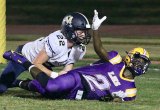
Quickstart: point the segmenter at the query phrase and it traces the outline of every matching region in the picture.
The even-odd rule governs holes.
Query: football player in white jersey
[[[42,71],[46,73],[49,76],[53,78],[57,77],[59,75],[64,74],[68,71],[72,69],[75,62],[81,59],[82,59],[86,52],[86,46],[89,42],[91,37],[89,33],[89,31],[91,27],[87,18],[82,13],[76,12],[72,12],[74,13],[67,14],[62,21],[61,30],[58,30],[50,34],[46,37],[40,38],[34,41],[27,43],[24,45],[18,47],[16,51],[22,54],[23,55],[31,62]],[[2,73],[0,77],[0,93],[6,92],[7,88],[12,87],[12,84],[19,75],[26,70],[26,68],[14,62],[10,61]],[[52,71],[52,67],[56,67],[58,66],[64,66],[64,69],[58,73],[53,70]]]

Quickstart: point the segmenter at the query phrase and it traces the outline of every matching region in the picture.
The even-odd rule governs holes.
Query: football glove
[[[94,10],[94,16],[92,22],[92,29],[94,30],[98,30],[98,29],[103,21],[106,20],[107,17],[105,15],[103,18],[99,19],[97,10]]]
[[[24,63],[28,61],[23,55],[19,53],[12,50],[8,50],[10,51],[6,51],[3,55],[3,59],[4,58],[8,60],[13,61],[15,62],[23,65]]]

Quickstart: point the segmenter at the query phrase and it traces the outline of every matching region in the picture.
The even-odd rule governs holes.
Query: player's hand
[[[92,29],[94,30],[98,30],[98,29],[103,21],[106,20],[107,17],[105,15],[103,18],[99,19],[97,10],[94,10],[94,16],[92,22]]]
[[[113,102],[115,102],[122,103],[122,99],[119,97],[115,97],[113,100]]]
[[[118,97],[122,98],[126,97],[126,96],[125,92],[124,92],[120,90],[121,91],[113,92],[112,93],[113,98],[114,97]]]
[[[115,92],[111,92],[113,93],[111,94],[113,98],[113,102],[122,102],[122,99],[126,97],[126,96],[125,92],[124,92],[120,90],[120,91]]]

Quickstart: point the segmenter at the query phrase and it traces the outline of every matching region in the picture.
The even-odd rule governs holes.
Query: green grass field
[[[11,88],[5,93],[0,96],[0,110],[54,110],[160,110],[160,103],[159,105],[160,99],[160,66],[157,64],[151,64],[148,73],[139,77],[136,77],[136,83],[138,90],[136,101],[119,103],[107,102],[94,101],[84,100],[79,101],[67,100],[52,100],[41,97],[39,94],[32,93],[18,88]],[[125,55],[125,51],[128,51],[134,47],[140,46],[145,48],[149,51],[151,59],[157,61],[159,60],[159,55],[160,39],[150,39],[142,38],[141,36],[141,39],[135,38],[137,39],[131,38],[133,39],[125,38],[102,38],[103,43],[105,48],[109,50],[117,50],[123,56]],[[75,67],[83,66],[89,64],[97,59],[98,59],[93,49],[92,42],[88,45],[87,50],[88,50],[84,59],[76,64]],[[11,49],[15,49],[17,45],[22,44],[28,41],[24,38],[18,41],[14,40],[9,37],[8,36],[7,46],[7,50]],[[28,72],[23,72],[25,73],[21,74],[19,78],[25,79],[26,78],[31,78],[31,77]],[[1,64],[0,67],[0,71],[2,71],[5,66],[5,64]],[[62,68],[60,67],[55,69],[57,70],[58,71]],[[27,40],[30,40],[28,35]]]

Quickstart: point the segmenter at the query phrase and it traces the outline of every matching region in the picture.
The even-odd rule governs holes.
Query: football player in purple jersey
[[[107,52],[103,47],[100,38],[98,34],[98,29],[101,24],[106,18],[105,16],[101,19],[98,18],[98,13],[95,9],[94,14],[92,27],[93,31],[93,42],[94,48],[97,54],[100,58],[100,60],[90,65],[78,68],[70,71],[66,74],[61,75],[55,78],[50,78],[43,72],[30,62],[22,55],[16,52],[12,51],[5,52],[4,58],[11,60],[18,63],[22,65],[27,69],[28,69],[34,79],[32,80],[16,80],[15,85],[26,90],[38,92],[44,96],[49,98],[58,99],[74,99],[81,100],[79,99],[98,100],[102,100],[106,101],[111,100],[116,102],[129,101],[134,100],[136,97],[137,89],[135,84],[134,77],[140,75],[145,74],[149,66],[150,62],[149,57],[149,53],[144,49],[140,47],[135,48],[128,52],[124,59],[115,51],[111,51]]]

